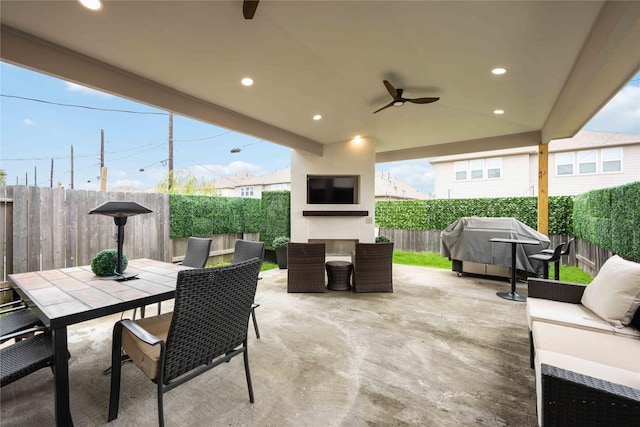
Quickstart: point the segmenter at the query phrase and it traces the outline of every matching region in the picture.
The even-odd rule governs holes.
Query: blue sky
[[[6,183],[24,185],[26,178],[32,186],[36,172],[38,186],[50,186],[51,158],[54,158],[53,177],[54,187],[59,182],[68,189],[71,182],[71,144],[74,151],[74,189],[99,190],[99,161],[101,128],[105,133],[105,165],[108,169],[108,189],[120,186],[129,186],[142,189],[155,186],[166,176],[168,152],[168,116],[166,112],[1,62],[0,64],[0,112],[0,168],[7,172]],[[187,118],[175,114],[173,127],[174,145],[174,170],[189,169],[200,179],[211,180],[242,172],[258,175],[289,167],[291,149]],[[584,127],[590,130],[640,134],[640,73]],[[426,193],[433,192],[433,169],[426,159],[377,164],[375,169],[389,172],[394,177]],[[79,105],[91,108],[66,107],[50,103]],[[126,110],[145,114],[104,111],[109,110]],[[232,154],[230,150],[236,147],[242,148],[240,153]],[[27,98],[51,102],[47,103],[20,98]]]

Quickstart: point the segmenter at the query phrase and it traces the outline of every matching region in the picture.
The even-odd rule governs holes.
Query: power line
[[[111,109],[95,107],[88,106],[84,105],[70,104],[60,103],[38,99],[18,96],[14,95],[0,94],[1,97],[11,98],[30,101],[42,103],[46,104],[66,107],[81,108],[92,110],[111,112],[116,112],[133,114],[150,115],[159,115],[168,116],[170,113],[158,112],[148,112],[128,110],[116,109]]]

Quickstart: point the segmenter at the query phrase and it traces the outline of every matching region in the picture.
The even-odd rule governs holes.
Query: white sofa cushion
[[[640,376],[640,340],[630,339],[611,334],[603,334],[573,327],[563,326],[545,322],[534,321],[532,327],[533,337],[536,354],[542,350],[551,351],[636,373]],[[590,376],[607,379],[592,372]]]
[[[640,305],[640,264],[625,260],[615,254],[604,263],[597,275],[584,291],[581,302],[585,306],[614,326],[621,327],[629,325],[636,311]]]
[[[632,326],[626,326],[622,328],[616,328],[607,323],[606,321],[581,304],[575,304],[556,301],[539,298],[527,297],[526,310],[528,325],[531,331],[533,321],[539,321],[584,329],[597,332],[609,333],[613,333],[625,336],[631,338],[640,339],[640,330]]]

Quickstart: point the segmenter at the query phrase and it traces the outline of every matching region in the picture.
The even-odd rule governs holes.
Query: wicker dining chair
[[[183,261],[178,264],[196,268],[204,268],[207,262],[209,257],[212,240],[211,238],[188,237],[187,248]]]
[[[392,262],[394,242],[386,242],[384,243],[356,243],[355,252],[352,259],[353,267],[352,286],[353,292],[393,292]]]
[[[325,279],[325,243],[288,243],[287,250],[287,267],[288,271],[287,278],[287,292],[291,293],[298,292],[326,292]]]
[[[210,252],[210,248],[213,240],[209,238],[189,237],[187,243],[187,249],[183,261],[179,262],[178,264],[196,268],[204,268],[208,260]],[[161,302],[157,302],[157,314],[161,315]],[[141,316],[144,317],[145,315],[144,307],[141,307]],[[135,318],[135,310],[134,312],[134,320]]]
[[[53,366],[54,362],[53,345],[51,334],[43,325],[30,328],[9,334],[1,336],[2,342],[17,338],[22,338],[11,345],[0,348],[0,388],[5,386],[43,368]],[[33,334],[38,333],[25,339],[23,334]]]
[[[264,261],[265,250],[265,246],[264,242],[248,241],[247,240],[237,239],[235,245],[233,258],[231,264],[235,264],[254,258],[258,258],[262,261]],[[255,315],[255,308],[259,307],[260,305],[253,302],[251,310],[251,315],[257,339],[259,339],[260,335]]]
[[[261,261],[256,258],[242,263],[214,268],[178,271],[174,312],[136,320],[125,319],[116,323],[113,330],[112,353],[112,367],[108,421],[114,420],[118,416],[122,362],[125,357],[121,354],[122,349],[157,387],[159,425],[164,426],[163,405],[163,394],[183,383],[240,354],[244,355],[244,366],[250,401],[254,402],[247,350],[247,332],[250,313],[256,290]]]
[[[25,335],[20,335],[10,338],[5,337],[21,330],[27,329],[42,325],[41,321],[33,311],[20,299],[15,299],[0,305],[0,344],[9,339],[19,340]],[[13,293],[13,288],[0,288],[0,293]]]

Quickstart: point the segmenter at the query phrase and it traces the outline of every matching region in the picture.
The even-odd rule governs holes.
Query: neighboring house
[[[263,191],[287,190],[291,190],[291,172],[290,168],[285,168],[272,173],[256,176],[245,173],[240,173],[224,178],[215,181],[215,187],[218,195],[228,197],[247,197],[260,198]],[[394,178],[388,173],[380,171],[375,171],[375,200],[395,200],[428,199],[429,196],[410,186]]]
[[[576,195],[589,190],[615,186],[640,180],[640,135],[636,135],[589,131],[581,131],[572,138],[551,141],[549,145],[548,164],[549,175],[548,180],[549,195]],[[538,148],[534,147],[492,151],[459,155],[438,157],[429,162],[435,167],[435,198],[459,198],[536,196],[538,192]]]
[[[257,176],[246,173],[240,173],[214,181],[216,191],[219,196],[230,197],[244,197],[261,198],[262,191],[290,190],[291,176],[290,168],[286,168],[270,173]]]

